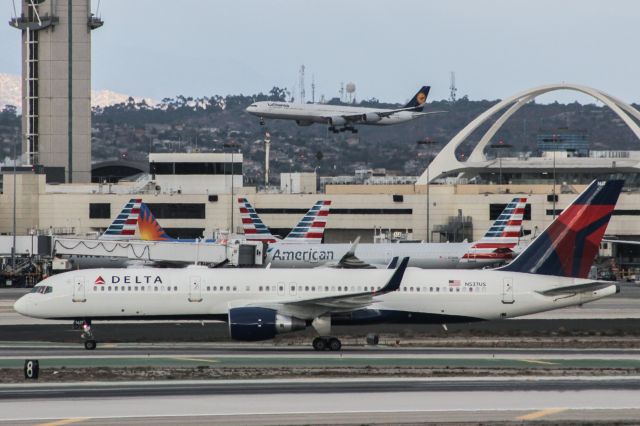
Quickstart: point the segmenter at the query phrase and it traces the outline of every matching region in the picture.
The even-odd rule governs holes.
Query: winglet
[[[398,256],[394,256],[391,261],[387,267],[387,269],[395,269],[397,266],[399,258]]]
[[[357,236],[350,248],[347,252],[343,257],[351,256],[355,256],[355,252],[359,243],[360,239],[360,236]]]
[[[401,262],[392,275],[386,285],[379,290],[374,292],[374,295],[380,295],[395,291],[399,289],[406,269],[409,261],[409,257],[404,257]]]

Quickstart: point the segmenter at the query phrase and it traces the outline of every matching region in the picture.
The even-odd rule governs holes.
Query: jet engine
[[[376,113],[366,113],[362,115],[362,120],[366,122],[374,123],[380,121],[381,119],[380,115],[379,115]]]
[[[299,126],[310,126],[314,123],[312,121],[306,120],[296,120],[296,124]]]
[[[344,118],[340,116],[336,116],[334,117],[330,117],[329,120],[331,125],[334,126],[342,126],[346,124],[347,122],[348,121]]]
[[[278,334],[306,329],[306,322],[298,318],[280,314],[275,310],[267,308],[255,307],[239,307],[229,309],[228,319],[230,336],[233,340],[244,341],[256,341],[272,339]]]

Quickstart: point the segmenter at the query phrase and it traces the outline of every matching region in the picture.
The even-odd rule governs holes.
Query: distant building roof
[[[93,164],[91,173],[92,177],[92,182],[96,183],[105,182],[114,183],[126,178],[143,173],[148,173],[149,169],[149,164],[146,162],[133,161],[127,160],[111,160]]]

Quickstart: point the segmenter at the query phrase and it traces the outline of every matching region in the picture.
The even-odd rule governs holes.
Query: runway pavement
[[[389,375],[396,374],[423,376],[434,374],[460,375],[491,371],[498,375],[530,374],[560,375],[582,370],[590,375],[619,374],[635,374],[640,372],[640,349],[592,349],[588,350],[554,349],[442,348],[349,347],[339,352],[316,352],[306,347],[275,348],[267,346],[251,345],[187,344],[151,345],[113,344],[94,351],[87,351],[76,345],[36,345],[29,343],[0,343],[0,369],[22,369],[26,360],[38,360],[45,381],[57,380],[55,374],[65,373],[65,380],[70,380],[67,371],[85,370],[82,377],[92,378],[94,374],[105,374],[101,369],[112,369],[111,379],[118,380],[119,374],[130,374],[143,380],[152,369],[162,369],[162,373],[155,373],[158,377],[174,375],[175,369],[205,368],[198,377],[293,377],[322,375],[325,368],[331,369],[336,376],[361,376],[365,374]],[[7,381],[15,381],[19,374],[4,375]],[[192,374],[184,371],[179,374]]]
[[[477,379],[398,379],[350,380],[346,379],[225,381],[201,382],[156,382],[117,384],[90,383],[86,384],[3,386],[0,401],[0,424],[56,424],[174,424],[195,425],[216,423],[233,424],[335,424],[416,422],[420,423],[522,421],[535,420],[541,421],[588,420],[592,422],[635,421],[640,417],[637,401],[640,394],[640,377],[591,379],[579,378],[545,379],[518,378],[500,379],[482,377]]]
[[[24,357],[35,357],[41,359],[54,358],[71,359],[76,358],[89,359],[125,357],[139,358],[162,357],[166,356],[239,358],[278,359],[308,358],[327,359],[351,359],[363,358],[368,360],[383,359],[450,359],[454,358],[481,359],[575,359],[640,360],[640,349],[604,348],[493,348],[471,347],[407,347],[354,345],[345,347],[339,352],[315,352],[308,345],[294,346],[277,346],[267,343],[159,343],[153,344],[121,343],[103,344],[93,351],[86,351],[81,344],[56,344],[33,342],[0,342],[0,361],[10,359],[24,359]]]

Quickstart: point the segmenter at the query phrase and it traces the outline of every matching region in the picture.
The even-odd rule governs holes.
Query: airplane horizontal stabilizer
[[[540,294],[547,296],[556,296],[568,294],[579,293],[583,293],[597,291],[615,285],[618,293],[619,289],[615,283],[610,281],[594,281],[592,282],[555,288],[543,291],[536,291]]]

